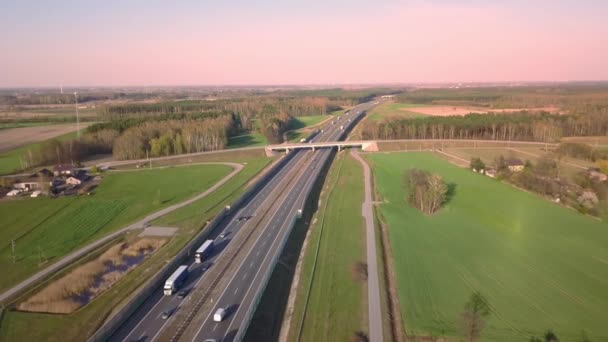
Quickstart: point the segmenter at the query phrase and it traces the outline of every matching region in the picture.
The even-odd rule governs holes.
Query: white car
[[[215,313],[213,317],[213,320],[216,322],[222,322],[226,314],[226,313],[225,309],[222,308],[218,308]]]

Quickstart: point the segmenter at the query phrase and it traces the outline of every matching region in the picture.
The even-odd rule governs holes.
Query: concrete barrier
[[[230,209],[224,208],[202,230],[199,234],[192,239],[171,261],[164,266],[119,310],[96,331],[93,335],[88,338],[88,341],[107,341],[125,321],[159,288],[175,269],[194,253],[199,246],[220,223],[226,218],[232,215],[235,211],[255,194],[271,177],[291,159],[291,155],[287,155],[280,160],[258,180],[241,196],[230,207]]]
[[[262,297],[269,280],[286,244],[299,217],[295,212],[288,226],[288,231],[281,240],[280,245],[272,259],[271,264],[270,271],[264,274],[259,288],[252,305],[248,308],[242,323],[237,332],[234,341],[242,341],[247,331],[247,328],[250,323]],[[314,175],[314,181],[310,183],[306,187],[302,192],[301,195],[303,199],[300,205],[303,209],[306,203],[309,199],[311,191],[315,188],[322,179],[320,177],[321,172],[328,164],[332,159],[334,152],[331,152],[325,159]],[[296,201],[296,208],[298,203]]]

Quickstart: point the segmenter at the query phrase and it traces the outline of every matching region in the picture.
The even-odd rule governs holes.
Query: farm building
[[[507,165],[510,171],[514,172],[518,172],[523,170],[525,164],[519,159],[515,158],[511,158],[506,161],[507,163]]]
[[[25,191],[29,191],[42,188],[42,186],[40,182],[36,181],[28,181],[26,182],[19,182],[14,184],[13,187],[20,190]]]
[[[75,186],[78,185],[82,184],[82,180],[79,179],[75,177],[70,177],[66,179],[66,184],[73,185]]]
[[[592,179],[602,182],[608,180],[608,175],[605,174],[597,171],[596,170],[593,170],[589,171],[589,177]]]
[[[75,173],[76,171],[75,167],[69,164],[57,164],[53,169],[53,173],[55,176],[66,175],[71,175]]]
[[[485,175],[492,178],[496,178],[497,173],[496,169],[492,168],[487,168],[485,171]]]
[[[6,194],[6,196],[11,197],[17,196],[18,195],[22,192],[24,191],[21,190],[16,189],[12,190]]]

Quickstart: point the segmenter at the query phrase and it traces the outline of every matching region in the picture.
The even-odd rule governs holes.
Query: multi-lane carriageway
[[[231,341],[242,337],[277,259],[290,232],[298,211],[303,208],[308,194],[324,164],[331,155],[331,149],[317,149],[316,151],[298,150],[290,152],[290,158],[280,170],[247,201],[216,228],[209,238],[214,239],[215,248],[212,256],[202,264],[194,263],[194,258],[188,262],[190,275],[184,287],[188,294],[183,300],[175,296],[162,296],[162,285],[137,310],[112,337],[110,341],[205,341],[211,339],[218,341]],[[370,102],[352,108],[349,114],[345,114],[334,124],[330,124],[323,128],[323,132],[313,138],[311,142],[328,142],[340,140],[353,123],[374,104]],[[219,307],[227,309],[227,315],[222,322],[213,322],[212,315]],[[169,319],[163,319],[163,312],[170,313]],[[246,216],[248,220],[238,219]]]

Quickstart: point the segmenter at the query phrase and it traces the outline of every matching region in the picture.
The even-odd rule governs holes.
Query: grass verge
[[[357,263],[365,261],[364,221],[360,213],[364,194],[362,170],[357,161],[345,154],[340,154],[336,158],[329,172],[321,197],[321,208],[316,216],[317,221],[312,227],[310,242],[307,247],[294,309],[289,340],[313,340],[348,341],[357,333],[367,334],[366,306],[367,300],[365,282],[360,279],[356,269]]]
[[[3,243],[0,247],[0,268],[4,270],[3,275],[0,279],[0,290],[6,289],[31,275],[46,265],[76,249],[80,246],[139,219],[150,213],[182,201],[209,188],[231,171],[230,167],[223,165],[197,165],[184,167],[126,172],[106,173],[102,182],[91,196],[73,196],[57,198],[22,198],[0,202],[0,239]],[[11,240],[15,241],[16,264],[12,263]]]
[[[85,336],[90,336],[115,309],[126,303],[129,297],[178,252],[200,231],[203,223],[211,219],[227,204],[238,198],[245,190],[245,185],[271,161],[267,158],[259,158],[259,160],[250,159],[243,170],[217,190],[208,196],[157,220],[156,224],[170,224],[180,228],[174,236],[161,248],[148,259],[131,271],[108,291],[98,297],[81,309],[71,314],[63,315],[30,313],[8,310],[4,311],[0,325],[0,341],[32,340],[57,341],[83,340]],[[126,235],[137,234],[133,232]]]
[[[532,335],[538,336],[552,328],[562,340],[576,340],[584,330],[592,341],[608,339],[608,329],[604,323],[605,312],[608,308],[608,293],[604,290],[608,284],[608,270],[605,266],[608,255],[608,232],[606,224],[545,201],[532,194],[520,191],[500,182],[454,166],[429,153],[409,152],[365,155],[374,168],[375,184],[384,202],[379,208],[389,227],[390,244],[392,248],[402,313],[406,322],[409,334],[460,337],[459,316],[470,293],[479,289],[488,299],[493,312],[483,333],[483,341],[527,340]],[[432,216],[426,216],[406,204],[402,176],[404,171],[414,167],[427,170],[441,175],[449,183],[455,184],[455,194],[441,211]]]

